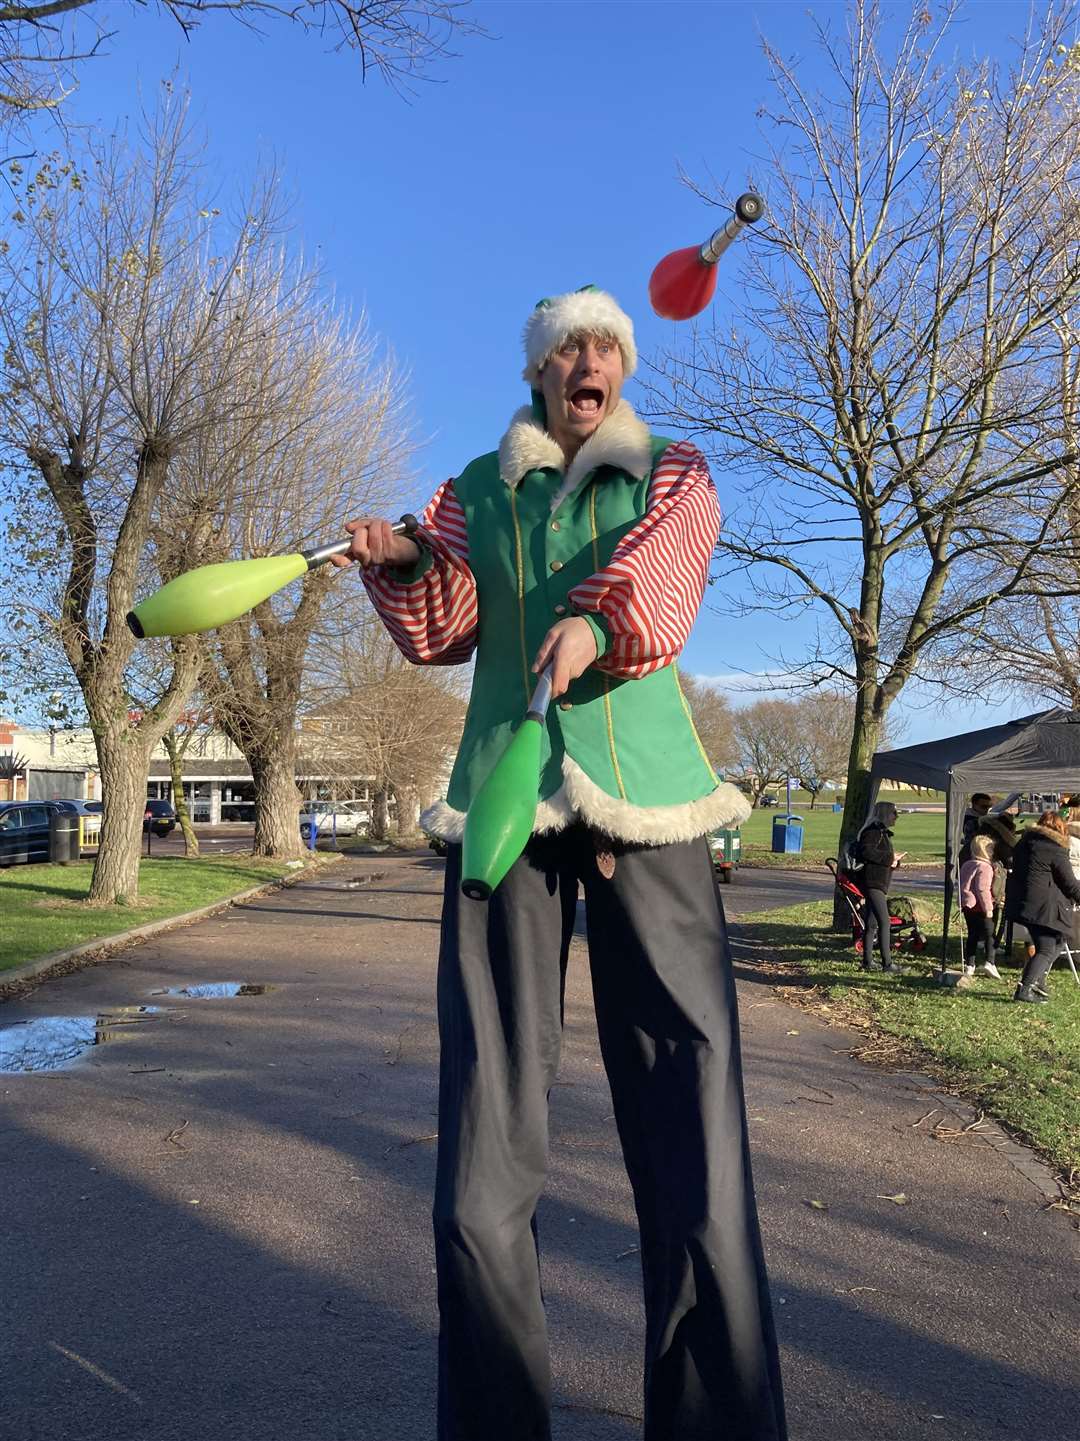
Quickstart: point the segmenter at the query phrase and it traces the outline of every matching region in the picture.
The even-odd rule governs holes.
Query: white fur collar
[[[628,402],[622,398],[614,411],[598,428],[577,453],[551,503],[551,512],[555,511],[565,498],[575,492],[587,474],[604,464],[622,469],[640,480],[649,472],[653,461],[649,429],[637,416]],[[565,463],[562,451],[550,434],[537,423],[529,406],[524,406],[515,413],[498,450],[500,475],[506,484],[515,489],[528,470],[546,467],[562,471]]]

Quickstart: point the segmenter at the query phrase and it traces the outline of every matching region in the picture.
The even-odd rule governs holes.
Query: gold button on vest
[[[558,572],[562,567],[562,562],[558,560],[553,560],[550,564],[550,569],[554,572]]]
[[[561,701],[559,704],[559,709],[563,711],[568,711],[573,708],[573,703],[566,701]]]
[[[557,604],[554,608],[555,614],[562,615],[566,613],[567,609],[566,605],[562,604]]]

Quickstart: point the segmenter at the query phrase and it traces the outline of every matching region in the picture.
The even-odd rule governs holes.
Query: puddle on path
[[[236,980],[226,982],[204,983],[172,988],[150,993],[154,995],[180,996],[189,999],[245,997],[265,994],[276,989],[273,985],[243,983]]]
[[[130,1028],[136,1024],[148,1022],[162,1013],[162,1008],[154,1006],[125,1006],[112,1011],[93,1015],[39,1017],[0,1028],[0,1073],[15,1074],[58,1070],[77,1060],[90,1048],[131,1034]]]

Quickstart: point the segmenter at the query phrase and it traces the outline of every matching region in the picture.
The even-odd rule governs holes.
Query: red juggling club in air
[[[685,320],[698,314],[711,302],[716,286],[716,265],[721,256],[746,226],[756,223],[764,213],[764,204],[760,196],[748,191],[737,199],[733,216],[704,245],[687,247],[670,253],[657,264],[649,281],[649,297],[654,311],[662,317],[675,320]]]

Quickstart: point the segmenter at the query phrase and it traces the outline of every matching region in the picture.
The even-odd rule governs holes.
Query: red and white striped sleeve
[[[476,582],[469,565],[469,545],[465,516],[450,479],[438,489],[420,517],[417,538],[423,553],[412,573],[385,566],[372,567],[361,574],[369,596],[401,653],[414,664],[454,665],[467,661],[475,650],[478,620]]]
[[[684,646],[700,606],[721,521],[719,501],[703,455],[689,442],[676,442],[666,449],[655,469],[649,488],[646,514],[618,543],[607,566],[571,590],[569,599],[576,611],[598,614],[608,632],[609,646],[596,663],[600,669],[622,678],[640,678],[673,662]]]

